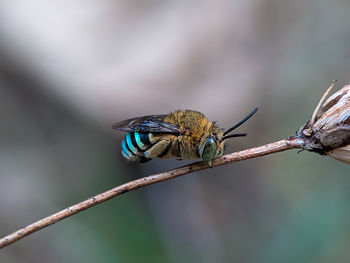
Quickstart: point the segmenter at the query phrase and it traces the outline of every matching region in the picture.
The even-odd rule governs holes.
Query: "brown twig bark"
[[[105,192],[94,196],[86,200],[76,204],[47,217],[37,221],[10,234],[0,239],[0,249],[5,247],[23,238],[28,235],[73,215],[127,192],[153,184],[168,180],[197,171],[209,168],[208,164],[204,162],[197,162],[165,172],[148,176],[128,182]],[[291,137],[291,138],[282,140],[272,143],[225,155],[213,161],[212,166],[215,167],[243,160],[260,157],[266,155],[274,153],[297,148],[301,148],[305,141],[299,138]]]

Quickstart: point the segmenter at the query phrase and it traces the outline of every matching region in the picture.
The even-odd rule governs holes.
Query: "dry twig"
[[[168,180],[197,171],[209,168],[208,164],[204,162],[198,162],[165,172],[145,177],[123,184],[105,192],[97,195],[40,220],[39,220],[8,235],[0,239],[0,249],[5,247],[23,238],[28,235],[55,223],[63,219],[71,216],[84,210],[106,201],[129,191],[144,187],[153,184]],[[243,160],[260,157],[266,155],[287,150],[298,148],[303,148],[305,141],[299,138],[291,137],[291,138],[282,140],[272,143],[225,155],[213,161],[212,166],[215,167]]]

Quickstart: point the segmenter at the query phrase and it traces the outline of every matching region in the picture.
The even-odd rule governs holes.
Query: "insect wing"
[[[169,123],[165,123],[164,120],[167,115],[165,114],[163,115],[151,115],[133,118],[116,123],[112,126],[113,129],[120,130],[126,132],[132,132],[137,131],[143,133],[151,132],[152,133],[159,133],[176,134],[180,134],[181,132],[180,128],[173,124]]]

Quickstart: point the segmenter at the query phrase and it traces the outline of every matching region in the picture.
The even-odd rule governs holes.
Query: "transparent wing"
[[[114,129],[126,132],[130,132],[137,131],[143,133],[147,133],[149,132],[154,133],[181,134],[180,128],[173,124],[163,122],[167,115],[163,114],[164,115],[151,115],[139,117],[134,118],[115,123],[112,127]]]

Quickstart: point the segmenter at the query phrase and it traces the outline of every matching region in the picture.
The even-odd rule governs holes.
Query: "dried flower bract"
[[[350,143],[349,145],[342,147],[336,149],[329,152],[328,151],[328,155],[336,159],[346,163],[350,164]]]
[[[328,155],[343,162],[350,163],[350,84],[344,87],[332,95],[323,103],[328,94],[333,87],[335,83],[334,81],[322,97],[312,116],[311,120],[301,127],[297,133],[297,136],[305,140],[304,149],[309,151],[316,152],[323,155]]]

